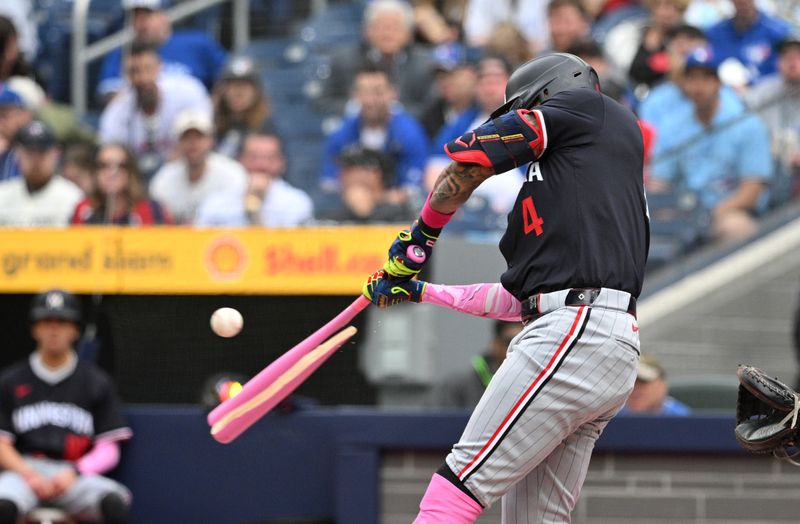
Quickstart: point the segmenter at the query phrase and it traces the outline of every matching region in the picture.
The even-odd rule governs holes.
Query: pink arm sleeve
[[[509,321],[521,321],[521,303],[498,283],[486,283],[466,285],[441,285],[428,283],[423,294],[422,302],[434,304],[472,315],[477,316]]]
[[[100,439],[95,444],[93,448],[76,462],[76,468],[82,475],[97,474],[102,474],[107,472],[114,468],[118,463],[120,455],[120,451],[118,442],[114,440],[104,439]]]

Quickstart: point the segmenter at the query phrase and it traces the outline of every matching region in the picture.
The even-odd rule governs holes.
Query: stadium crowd
[[[678,230],[687,247],[712,240],[742,238],[755,232],[760,216],[799,197],[800,186],[800,39],[792,30],[791,19],[770,0],[380,0],[351,2],[361,8],[361,27],[352,26],[355,37],[320,51],[326,65],[310,107],[333,123],[322,141],[311,141],[303,154],[319,159],[319,170],[291,180],[286,166],[295,160],[286,151],[304,151],[297,135],[288,133],[263,79],[274,73],[255,53],[231,53],[205,31],[173,27],[166,14],[167,0],[122,0],[125,19],[133,29],[134,41],[104,57],[92,98],[97,119],[77,119],[65,100],[58,100],[40,80],[36,19],[26,0],[8,0],[0,8],[0,224],[6,226],[57,226],[71,224],[194,224],[198,226],[243,226],[288,227],[323,222],[407,222],[434,182],[444,162],[443,143],[483,122],[503,101],[505,83],[514,67],[544,52],[571,52],[583,58],[598,70],[605,93],[630,107],[640,118],[648,156],[645,174],[655,233]],[[454,221],[453,230],[500,232],[525,174],[514,170],[488,180]]]

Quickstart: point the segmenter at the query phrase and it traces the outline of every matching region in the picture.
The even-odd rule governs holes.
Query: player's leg
[[[72,516],[80,520],[93,522],[100,521],[112,524],[121,524],[128,521],[128,511],[131,499],[131,495],[128,489],[114,480],[98,475],[78,476],[72,489],[54,501]]]
[[[635,347],[620,343],[614,335],[615,330],[628,325],[628,316],[623,312],[607,309],[563,308],[546,315],[524,330],[511,344],[508,357],[495,375],[469,422],[461,438],[445,461],[458,478],[483,506],[489,506],[525,477],[551,454],[563,441],[584,424],[614,412],[622,406],[633,385],[638,357]]]
[[[472,524],[484,509],[449,468],[445,463],[433,476],[420,503],[420,512],[412,524]]]
[[[501,496],[504,491],[525,475],[514,472],[515,464],[508,464],[504,471],[514,476],[501,491],[492,490],[479,476],[468,485],[463,480],[469,480],[477,467],[483,468],[483,475],[487,470],[483,465],[485,457],[493,453],[491,448],[506,437],[496,432],[509,422],[508,414],[523,406],[519,405],[527,387],[546,366],[538,364],[538,360],[550,358],[544,352],[555,353],[572,326],[561,327],[567,317],[561,313],[555,312],[524,329],[510,344],[507,358],[497,371],[471,416],[461,438],[447,458],[443,469],[435,475],[420,504],[421,511],[415,523],[435,524],[448,522],[446,515],[455,507],[460,507],[459,523],[472,523],[482,509]],[[526,346],[535,345],[545,348],[543,354],[535,357],[528,351],[519,351],[522,340],[527,340]],[[466,493],[471,500],[478,503],[477,507],[470,504],[458,494]],[[541,452],[543,459],[550,449]],[[438,515],[445,515],[445,519],[437,520]],[[577,327],[573,332],[572,339],[577,335]],[[448,480],[450,485],[443,484],[441,480]],[[567,347],[562,345],[562,353]]]
[[[577,502],[586,475],[594,444],[608,420],[587,422],[566,439],[539,465],[502,497],[502,524],[526,524],[530,523],[545,524],[567,523],[571,521],[571,513]]]
[[[22,477],[17,473],[10,471],[5,471],[0,474],[0,524],[16,524],[20,516],[25,514],[36,506],[38,499]]]

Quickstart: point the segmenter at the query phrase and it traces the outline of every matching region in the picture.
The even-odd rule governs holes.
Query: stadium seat
[[[331,5],[321,13],[311,18],[299,31],[300,38],[316,52],[329,53],[333,47],[345,44],[350,44],[358,42],[360,38],[360,28],[364,6],[362,2],[348,2],[336,5]]]
[[[653,267],[670,262],[701,244],[704,239],[710,223],[710,215],[702,209],[698,202],[698,197],[692,191],[676,191],[648,193],[647,198],[650,215],[651,243],[649,257],[649,264]]]
[[[689,406],[694,411],[730,411],[735,410],[739,383],[735,373],[729,375],[711,374],[704,374],[691,376],[673,377],[669,379],[669,394]]]

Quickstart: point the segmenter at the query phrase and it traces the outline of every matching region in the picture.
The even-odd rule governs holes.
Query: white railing
[[[81,117],[85,114],[88,104],[88,64],[102,57],[114,49],[130,43],[134,35],[130,26],[87,46],[87,18],[91,0],[74,0],[72,18],[71,85],[71,102],[77,116]],[[176,22],[219,4],[231,2],[233,10],[232,23],[233,45],[235,51],[239,51],[249,43],[249,0],[188,0],[167,10],[170,21]]]

